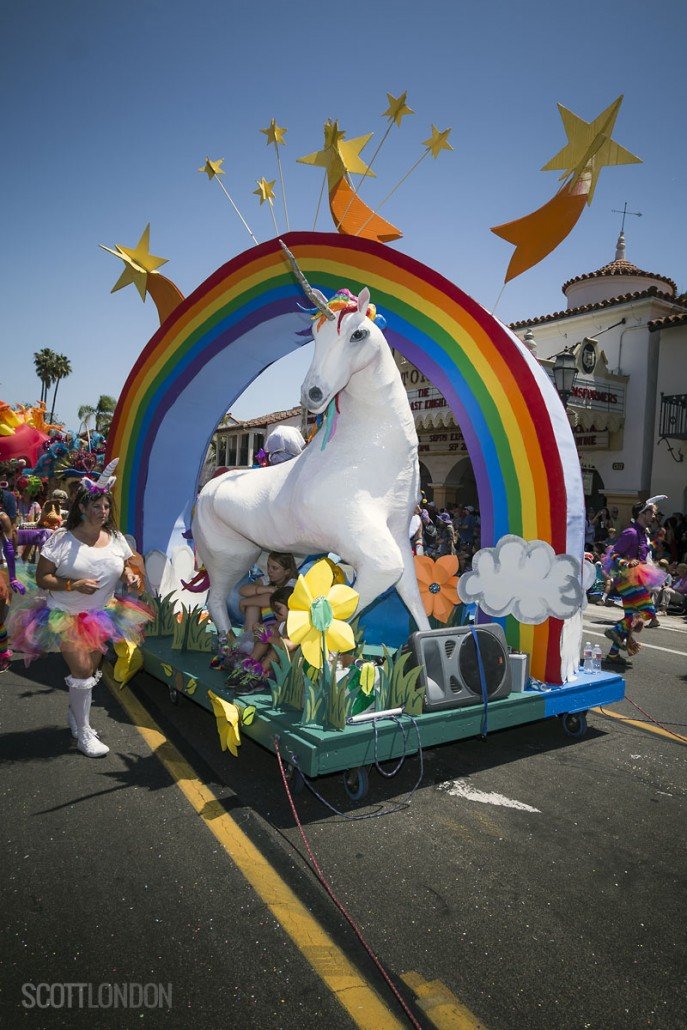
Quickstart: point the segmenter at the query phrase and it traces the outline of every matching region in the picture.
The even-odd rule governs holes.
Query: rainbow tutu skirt
[[[64,647],[106,653],[108,642],[127,641],[138,645],[142,641],[145,624],[154,617],[153,611],[141,601],[131,598],[112,598],[103,608],[76,613],[48,607],[42,594],[33,593],[17,603],[13,600],[7,625],[10,646],[13,651],[23,653],[27,664],[44,653],[58,652]]]

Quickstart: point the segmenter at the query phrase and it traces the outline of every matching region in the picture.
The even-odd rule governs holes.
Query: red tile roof
[[[670,315],[650,321],[649,320],[648,327],[650,332],[675,327],[682,325],[687,324],[687,310],[686,312]]]
[[[277,411],[248,420],[243,420],[235,419],[229,412],[225,418],[234,418],[234,423],[227,425],[220,424],[219,429],[247,429],[267,426],[269,424],[278,423],[292,417],[301,415],[301,409],[300,405],[290,409]]]
[[[575,283],[601,277],[624,276],[633,276],[653,278],[666,283],[671,287],[673,296],[675,296],[677,289],[676,283],[668,277],[655,273],[644,271],[625,259],[617,259],[595,271],[577,276],[564,283],[562,289],[564,295],[569,286]]]
[[[574,316],[580,314],[650,297],[655,297],[675,303],[685,304],[682,298],[675,300],[673,295],[660,290],[656,287],[652,286],[644,290],[630,293],[565,310],[510,323],[510,328],[516,330],[530,326]]]

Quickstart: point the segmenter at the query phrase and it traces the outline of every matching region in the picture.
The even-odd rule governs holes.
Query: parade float
[[[556,716],[573,738],[585,733],[587,709],[623,699],[624,681],[614,673],[579,671],[585,589],[584,500],[579,462],[568,417],[551,380],[530,352],[504,324],[437,271],[388,244],[402,234],[359,198],[350,173],[371,174],[358,155],[369,137],[346,141],[336,122],[326,123],[324,149],[301,160],[324,168],[336,233],[287,231],[259,244],[221,181],[222,161],[207,160],[200,170],[219,183],[255,244],[222,265],[186,298],[158,270],[164,259],[151,255],[148,227],[136,247],[111,250],[126,266],[115,288],[131,283],[156,302],[162,324],[139,355],[120,397],[108,439],[108,456],[121,459],[116,490],[122,529],[136,539],[156,613],[141,653],[119,652],[114,675],[123,684],[142,666],[168,689],[173,700],[186,697],[215,713],[222,747],[236,754],[242,733],[287,757],[299,776],[344,772],[347,792],[358,799],[367,792],[367,767],[439,744]],[[441,392],[461,429],[474,470],[481,514],[481,546],[470,571],[459,578],[456,558],[413,557],[407,529],[419,495],[417,435],[406,395],[390,347],[408,360]],[[281,465],[225,472],[198,492],[201,466],[218,423],[243,392],[267,367],[313,339],[316,347],[300,401],[321,425],[301,454]],[[237,627],[230,599],[260,557],[273,550],[293,552],[302,564],[288,616],[288,636],[301,647],[280,657],[262,683],[248,692],[223,666],[224,635]],[[551,167],[563,167],[565,182],[547,208],[494,231],[517,245],[506,280],[542,259],[572,228],[590,198],[601,166],[623,160],[608,144],[620,101],[592,123],[581,123]],[[448,132],[433,127],[422,157],[449,149]],[[286,132],[273,121],[264,134],[275,148],[283,190],[280,150]],[[388,130],[410,112],[403,96],[390,99]],[[256,191],[275,219],[273,182],[262,179]]]

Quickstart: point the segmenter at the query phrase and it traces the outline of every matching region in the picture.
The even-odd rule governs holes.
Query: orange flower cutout
[[[446,555],[434,560],[426,555],[414,557],[416,575],[425,612],[428,617],[433,617],[442,623],[446,623],[458,601],[457,591],[458,577],[458,558],[454,555]]]

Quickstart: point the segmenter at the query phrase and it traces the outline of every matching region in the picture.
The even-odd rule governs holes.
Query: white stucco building
[[[582,465],[588,502],[597,504],[600,496],[627,516],[632,502],[660,492],[668,495],[667,510],[686,510],[687,466],[672,460],[665,443],[660,444],[661,393],[684,398],[687,393],[687,296],[678,296],[675,282],[664,275],[643,271],[626,259],[624,234],[620,234],[614,260],[595,271],[574,277],[561,287],[568,303],[564,311],[530,317],[510,326],[523,341],[536,346],[538,359],[545,365],[564,349],[575,349],[579,374],[569,408]]]

